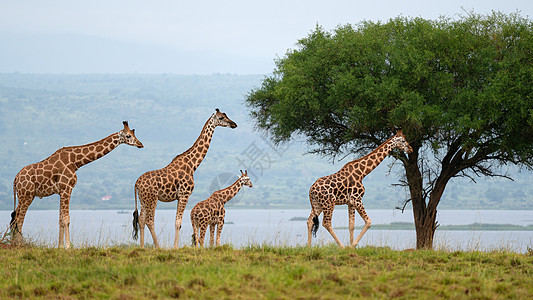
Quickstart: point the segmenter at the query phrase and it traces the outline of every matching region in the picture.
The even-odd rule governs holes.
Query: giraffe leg
[[[224,224],[224,219],[222,218],[218,221],[217,228],[216,245],[216,246],[220,246],[221,232],[223,228]]]
[[[157,198],[153,196],[152,201],[149,202],[149,203],[146,215],[147,216],[146,223],[147,226],[149,230],[153,240],[154,246],[157,250],[159,248],[159,244],[157,238],[155,228],[155,210],[157,203]]]
[[[59,222],[59,231],[58,244],[58,248],[62,248],[64,244],[64,228],[62,222],[61,214],[60,213]]]
[[[141,210],[139,216],[139,227],[140,243],[140,247],[143,248],[144,248],[144,231],[146,223],[146,207],[145,209],[142,205],[141,208]]]
[[[198,236],[197,223],[194,209],[192,212],[191,210],[191,223],[193,231],[192,235],[192,239],[191,246],[194,247],[198,247]]]
[[[308,233],[308,239],[307,244],[309,248],[311,245],[312,240],[312,236],[313,218],[315,217],[313,212],[311,212],[311,214],[308,219],[306,223],[307,223]]]
[[[155,230],[155,210],[157,205],[157,201],[158,201],[156,197],[151,195],[145,195],[141,201],[141,210],[139,218],[140,239],[141,247],[144,248],[144,234],[145,224],[149,230],[153,240],[155,248],[159,248],[159,246]]]
[[[192,246],[197,247],[199,246],[199,242],[198,227],[194,225],[193,226],[194,243],[195,244]]]
[[[337,236],[333,230],[331,221],[332,221],[333,208],[329,208],[331,209],[325,209],[323,212],[324,217],[323,218],[323,225],[328,231],[332,236],[339,246],[339,247],[344,248],[344,246]]]
[[[19,201],[18,205],[16,209],[16,217],[14,221],[14,225],[12,239],[12,243],[15,245],[19,245],[23,243],[22,228],[24,222],[25,216],[28,209],[34,198],[34,196],[30,195],[19,195]]]
[[[349,204],[348,207],[349,226],[350,244],[351,245],[353,245],[354,241],[355,220],[355,213],[356,209],[355,206]]]
[[[352,247],[356,247],[363,236],[366,232],[371,226],[371,220],[366,213],[366,212],[362,203],[361,198],[359,198],[355,203],[355,207],[361,217],[365,222],[364,228],[361,231],[356,239],[351,245]]]
[[[155,248],[158,249],[160,248],[157,238],[155,230],[154,219],[150,219],[147,223],[147,226],[150,232],[153,239],[154,245]]]
[[[175,223],[175,237],[174,244],[173,248],[176,249],[178,248],[179,236],[179,232],[181,228],[181,226],[183,215],[187,202],[188,202],[189,194],[181,194],[183,195],[179,195],[179,199],[178,201],[176,218]]]
[[[210,247],[213,247],[214,246],[215,236],[215,226],[216,226],[215,224],[211,224],[209,227],[210,233]]]
[[[199,227],[200,233],[199,239],[200,241],[200,246],[203,247],[204,247],[204,241],[207,230],[207,226],[209,225],[200,225],[200,229]]]
[[[66,249],[70,249],[70,236],[69,232],[70,218],[69,211],[70,193],[71,189],[60,194],[60,202],[59,225],[59,235],[58,248],[62,248],[64,243]]]
[[[68,249],[69,249],[71,245],[70,238],[70,233],[69,229],[70,221],[70,217],[69,212],[67,212],[66,221],[67,219],[64,232],[65,236],[65,248]]]

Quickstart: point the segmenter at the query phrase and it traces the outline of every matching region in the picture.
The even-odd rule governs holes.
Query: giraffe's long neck
[[[215,124],[214,114],[208,119],[203,128],[200,135],[192,146],[180,156],[184,156],[187,163],[189,163],[194,171],[197,169],[205,157],[209,148],[216,125]]]
[[[223,197],[219,198],[223,205],[224,204],[231,200],[235,195],[239,192],[243,185],[240,179],[240,178],[230,186],[218,192],[222,193]]]
[[[64,151],[69,153],[69,161],[73,163],[78,168],[98,159],[109,153],[119,145],[120,145],[119,133],[114,133],[105,138],[95,142],[88,144],[79,146],[65,147],[59,150]]]
[[[363,177],[367,175],[375,169],[389,154],[393,150],[393,146],[392,137],[368,154],[361,158],[353,162],[357,162],[357,166],[361,172]]]

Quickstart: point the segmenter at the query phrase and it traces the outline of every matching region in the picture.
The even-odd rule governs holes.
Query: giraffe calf
[[[201,246],[203,247],[206,231],[208,226],[210,227],[210,246],[214,246],[214,241],[215,225],[217,230],[216,246],[220,246],[220,236],[224,224],[225,212],[224,204],[231,200],[245,184],[251,188],[253,185],[245,170],[244,174],[241,170],[241,176],[231,185],[224,189],[216,191],[208,198],[196,204],[191,211],[190,215],[193,228],[192,243],[195,247]]]

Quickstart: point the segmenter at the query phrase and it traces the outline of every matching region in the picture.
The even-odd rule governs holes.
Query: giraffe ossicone
[[[159,248],[159,244],[157,238],[154,225],[155,211],[158,201],[167,202],[171,202],[178,200],[175,224],[175,229],[174,248],[178,248],[179,235],[184,211],[189,198],[194,188],[194,173],[206,156],[215,128],[219,126],[223,127],[236,128],[237,124],[227,117],[227,115],[216,108],[215,112],[205,123],[199,136],[193,145],[187,150],[173,159],[171,163],[161,169],[146,172],[137,179],[134,189],[135,199],[135,210],[133,214],[133,239],[136,240],[140,232],[140,246],[144,248],[144,230],[146,225],[151,233],[155,248]],[[139,215],[137,207],[137,196],[141,204],[141,210]]]
[[[226,188],[213,192],[211,196],[205,200],[198,202],[192,209],[190,214],[192,227],[193,227],[192,242],[193,246],[203,246],[207,227],[210,227],[210,246],[220,246],[220,239],[225,217],[225,210],[224,205],[234,197],[240,190],[243,186],[254,187],[246,171],[243,173],[241,169],[241,175],[233,184]],[[214,239],[215,231],[216,226],[216,245]]]
[[[124,128],[118,132],[98,141],[86,145],[65,147],[61,148],[45,159],[39,162],[26,166],[19,171],[13,182],[14,202],[14,209],[10,225],[13,244],[20,244],[22,240],[22,227],[27,210],[35,197],[43,198],[57,193],[60,197],[59,230],[59,237],[58,248],[65,244],[65,248],[70,248],[70,239],[69,226],[70,222],[69,209],[70,200],[72,191],[76,184],[77,180],[76,172],[80,167],[100,158],[107,154],[119,145],[123,143],[143,149],[143,145],[135,136],[134,129],[130,129],[127,121],[123,121]],[[17,196],[19,200],[17,206]]]
[[[363,178],[378,166],[389,154],[395,147],[410,154],[413,150],[406,140],[400,129],[396,134],[371,152],[363,157],[347,163],[336,173],[317,179],[311,187],[309,191],[309,195],[311,206],[311,212],[307,221],[308,233],[308,246],[310,246],[312,237],[318,229],[319,225],[319,221],[318,217],[323,211],[323,225],[340,247],[345,247],[333,231],[331,223],[333,211],[336,205],[348,205],[350,244],[352,247],[356,247],[362,237],[371,226],[371,220],[366,213],[362,201],[365,190],[362,182]],[[366,224],[354,241],[355,219],[355,211],[357,211]]]

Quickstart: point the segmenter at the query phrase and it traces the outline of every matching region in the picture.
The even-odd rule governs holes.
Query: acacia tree
[[[505,14],[494,12],[489,15],[472,14],[454,19],[442,18],[435,20],[399,17],[385,22],[363,22],[357,25],[341,26],[330,32],[318,27],[305,38],[298,41],[296,50],[289,50],[285,56],[276,60],[276,67],[272,75],[265,77],[261,86],[247,94],[246,103],[258,128],[266,132],[275,143],[285,142],[298,135],[305,137],[313,152],[332,158],[352,153],[360,156],[375,148],[392,135],[394,128],[401,128],[413,149],[411,154],[397,152],[393,155],[401,161],[405,172],[399,181],[409,189],[408,201],[412,203],[417,239],[417,248],[432,248],[434,233],[438,225],[436,218],[437,208],[448,182],[455,177],[500,176],[501,164],[514,164],[531,169],[533,165],[533,27],[531,21],[517,14]]]

